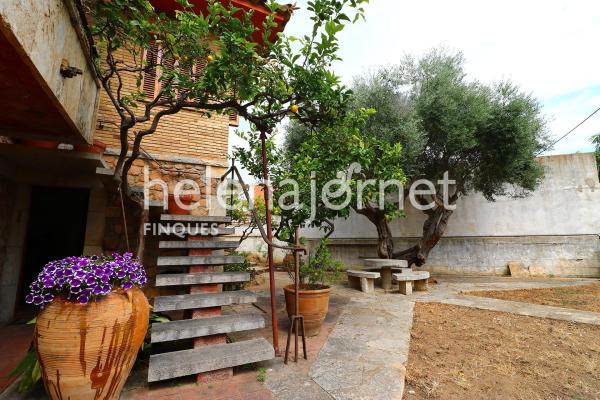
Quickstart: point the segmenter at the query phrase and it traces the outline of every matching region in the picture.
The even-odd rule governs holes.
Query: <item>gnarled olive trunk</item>
[[[358,210],[357,208],[356,212],[363,215],[369,219],[376,227],[378,236],[377,253],[379,258],[392,258],[394,247],[393,240],[390,228],[385,216],[385,212],[376,208],[368,207]]]
[[[423,232],[422,236],[417,244],[405,250],[393,254],[393,258],[406,260],[409,266],[415,265],[419,267],[425,264],[430,252],[437,244],[446,231],[448,221],[453,211],[440,206],[433,210],[428,210],[428,217],[423,225]]]

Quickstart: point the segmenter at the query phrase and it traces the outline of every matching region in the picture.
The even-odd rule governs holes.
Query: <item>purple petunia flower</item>
[[[146,275],[142,266],[136,258],[129,252],[122,255],[115,253],[111,256],[68,257],[61,260],[50,262],[45,265],[35,281],[29,286],[30,290],[25,299],[27,303],[43,307],[51,302],[58,296],[84,304],[109,294],[115,288],[121,288],[127,290],[135,286],[143,286],[146,282]]]

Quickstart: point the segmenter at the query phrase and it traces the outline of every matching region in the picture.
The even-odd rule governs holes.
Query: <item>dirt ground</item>
[[[530,289],[491,291],[480,291],[466,293],[470,295],[523,302],[554,306],[594,312],[600,312],[600,283],[593,284],[558,288]]]
[[[588,325],[502,313],[436,303],[416,303],[412,330],[404,399],[527,399],[600,399],[600,326]]]

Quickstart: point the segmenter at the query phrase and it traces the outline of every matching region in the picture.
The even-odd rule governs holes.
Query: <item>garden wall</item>
[[[546,167],[546,175],[538,190],[523,199],[500,198],[495,202],[489,202],[480,195],[474,194],[459,200],[457,209],[451,218],[446,235],[431,253],[426,268],[435,272],[468,274],[505,274],[508,261],[519,261],[535,275],[574,276],[600,277],[600,186],[594,155],[590,153],[539,157],[539,161]],[[335,222],[336,230],[331,239],[333,253],[348,266],[361,264],[360,257],[375,257],[374,247],[376,235],[375,227],[363,216],[354,214],[349,219]],[[407,217],[391,223],[397,249],[403,249],[415,243],[420,234],[424,217],[420,211],[414,209],[406,202],[405,210]],[[313,246],[322,234],[315,229],[305,229],[302,234],[307,237]]]

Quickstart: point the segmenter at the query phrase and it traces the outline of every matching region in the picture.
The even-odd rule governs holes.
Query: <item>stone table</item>
[[[387,259],[364,259],[367,269],[380,270],[382,287],[385,290],[391,290],[392,286],[392,270],[400,268],[408,268],[407,260]]]

